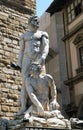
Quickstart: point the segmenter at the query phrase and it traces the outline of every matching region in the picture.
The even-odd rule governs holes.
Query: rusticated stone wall
[[[12,119],[13,115],[18,111],[19,107],[17,100],[18,100],[20,96],[21,84],[21,74],[19,71],[13,70],[10,66],[10,62],[12,61],[17,62],[18,55],[19,51],[19,38],[21,34],[28,30],[28,20],[30,16],[35,14],[36,8],[36,1],[34,0],[0,0],[0,117],[7,117],[10,119]]]

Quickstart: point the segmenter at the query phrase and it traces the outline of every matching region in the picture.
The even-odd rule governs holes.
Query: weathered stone
[[[7,20],[8,16],[8,14],[0,11],[0,19]]]
[[[0,63],[0,68],[1,70],[3,66],[4,68],[4,63]]]
[[[5,85],[6,88],[11,88],[11,84],[7,83]],[[8,77],[9,77],[9,76],[8,75]]]
[[[0,55],[0,59],[2,59],[2,55]]]
[[[19,42],[15,40],[11,41],[13,42],[13,44],[17,45],[18,43]]]
[[[7,89],[3,88],[1,88],[1,91],[7,93],[9,92],[9,89],[5,88]]]
[[[9,79],[10,79],[11,76],[10,75],[6,75],[6,78]]]
[[[4,46],[4,50],[7,51],[12,52],[12,48],[7,47],[9,46]]]
[[[14,71],[10,69],[7,69],[5,66],[2,70],[4,73],[13,75],[14,73]]]
[[[18,90],[18,86],[16,85],[12,85],[12,89],[17,90]]]
[[[10,98],[16,100],[18,99],[18,95],[14,94],[12,94],[8,93],[8,98]]]
[[[8,79],[7,82],[13,84],[15,82],[12,80]]]
[[[11,40],[11,39],[4,37],[4,42],[9,43],[13,42]]]
[[[19,52],[19,50],[13,49],[13,53],[18,54]]]
[[[2,50],[0,50],[0,54],[3,55],[4,53],[4,51]]]
[[[4,46],[0,45],[0,49],[3,49],[3,47]]]
[[[6,56],[10,56],[10,52],[5,52],[4,56],[5,55]]]
[[[13,103],[7,102],[4,104],[10,107],[11,106],[13,106]]]
[[[0,116],[2,117],[3,116],[4,118],[4,112],[0,111]]]
[[[9,117],[13,117],[14,113],[8,112],[4,114],[6,115],[5,116]]]
[[[1,97],[3,97],[7,98],[7,93],[5,93],[1,92]]]
[[[18,111],[18,108],[16,107],[10,107],[10,112],[13,112],[14,113]]]
[[[6,103],[6,98],[2,98],[4,97],[0,98],[0,103],[4,103],[2,102]]]
[[[4,112],[8,112],[9,110],[9,106],[1,106],[1,110]]]

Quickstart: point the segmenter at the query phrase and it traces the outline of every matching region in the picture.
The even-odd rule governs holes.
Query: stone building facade
[[[62,0],[64,1],[56,0],[56,1],[54,0],[51,5],[50,5],[46,11],[46,12],[50,13],[50,19],[52,19],[51,23],[50,23],[52,30],[51,34],[50,32],[50,37],[52,37],[51,43],[51,47],[54,42],[54,46],[53,48],[52,46],[53,50],[56,45],[56,41],[57,41],[58,51],[59,60],[58,64],[59,70],[59,76],[63,79],[61,84],[62,84],[61,88],[62,92],[62,104],[63,104],[66,111],[69,116],[69,117],[74,116],[78,117],[81,119],[83,119],[83,1],[81,0]],[[57,64],[57,60],[55,60],[54,63],[51,63],[51,69],[52,71],[53,64]],[[64,90],[68,89],[69,93],[69,97],[67,94],[67,91]],[[56,26],[52,28],[52,27],[55,23],[56,25]],[[55,41],[53,41],[53,36],[55,39]],[[59,29],[55,31],[56,28],[58,28]],[[70,102],[65,102],[65,100],[68,101]],[[59,20],[59,16],[61,14],[60,18]],[[55,16],[55,17],[53,20],[52,18]],[[55,79],[55,81],[57,77],[56,75]],[[62,16],[62,21],[61,19]],[[63,21],[62,23],[60,22]],[[56,37],[57,35],[57,39]],[[60,80],[61,82],[61,79]]]
[[[15,112],[16,113],[18,111],[19,107],[17,100],[18,100],[20,96],[21,84],[21,74],[19,71],[13,70],[10,66],[11,61],[17,62],[18,55],[19,51],[19,39],[21,34],[28,30],[28,21],[29,17],[35,14],[36,12],[36,0],[0,0],[0,117],[8,117],[10,120],[13,116]]]
[[[64,111],[63,106],[65,106],[66,103],[68,105],[70,101],[69,92],[69,88],[64,83],[65,80],[67,80],[67,73],[65,57],[65,49],[64,42],[62,40],[63,35],[64,37],[64,32],[63,19],[62,12],[58,12],[54,14],[51,17],[50,13],[45,12],[40,18],[40,29],[43,30],[47,31],[49,35],[49,41],[50,41],[49,45],[50,47],[49,54],[46,60],[46,69],[47,73],[51,74],[53,77],[55,81],[55,83],[57,87],[58,97],[58,101],[61,107],[62,111],[63,114],[66,115]]]
[[[69,0],[67,4],[63,9],[64,13],[64,22],[65,30],[65,34],[63,38],[64,43],[65,41],[66,54],[67,68],[68,78],[64,83],[69,86],[70,94],[70,105],[68,109],[67,108],[67,113],[70,115],[74,114],[72,115],[79,117],[81,119],[83,119],[83,1],[81,0],[75,0],[71,1]]]

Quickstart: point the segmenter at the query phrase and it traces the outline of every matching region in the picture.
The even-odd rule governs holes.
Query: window
[[[73,42],[74,45],[76,46],[77,54],[78,68],[76,70],[77,75],[78,73],[83,72],[83,31],[82,31],[78,33]]]
[[[80,66],[83,66],[83,46],[79,48],[79,52],[80,60]]]
[[[82,0],[74,0],[67,8],[68,19],[68,23],[70,23],[74,18],[75,20],[75,17],[79,15],[82,11]]]

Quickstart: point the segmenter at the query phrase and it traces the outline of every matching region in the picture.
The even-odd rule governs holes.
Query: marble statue
[[[42,69],[41,65],[36,62],[33,62],[30,68],[30,74],[27,78],[26,76],[25,82],[26,90],[32,103],[32,104],[25,113],[25,118],[30,117],[28,116],[36,114],[36,116],[44,117],[49,116],[50,116],[50,115],[49,111],[58,110],[60,106],[59,105],[57,101],[57,97],[56,86],[53,79],[51,75],[47,74],[41,75]]]
[[[27,107],[26,108],[27,104],[27,96],[25,86],[25,79],[29,74],[29,69],[31,65],[32,61],[33,63],[34,61],[39,63],[42,67],[42,74],[46,73],[45,72],[45,60],[48,54],[49,50],[49,38],[47,33],[42,31],[38,30],[39,26],[39,20],[37,16],[32,16],[29,20],[29,25],[30,31],[25,33],[22,36],[21,34],[20,43],[20,50],[19,54],[18,63],[17,65],[13,63],[11,63],[11,66],[16,69],[18,70],[21,69],[22,73],[22,81],[21,96],[21,108],[19,112],[17,113],[18,115],[22,114],[26,111]]]
[[[38,30],[39,26],[39,21],[37,16],[34,16],[29,19],[29,21],[30,31],[23,34],[20,39],[20,50],[19,54],[18,63],[17,64],[11,63],[11,65],[14,69],[23,71],[22,72],[22,79],[21,98],[21,108],[17,114],[16,113],[15,118],[13,121],[9,122],[8,126],[10,129],[13,125],[15,128],[20,127],[21,129],[21,125],[36,126],[46,127],[59,128],[71,128],[70,122],[66,119],[65,119],[61,113],[60,108],[60,106],[57,101],[57,92],[55,83],[53,78],[50,74],[46,74],[45,64],[45,60],[48,54],[49,50],[49,38],[47,33],[42,31]]]
[[[26,76],[25,81],[25,85],[26,91],[28,95],[30,100],[31,100],[31,104],[24,113],[23,119],[24,123],[26,120],[29,124],[27,125],[32,125],[33,123],[36,127],[39,123],[40,126],[44,127],[44,125],[47,125],[47,127],[58,128],[71,128],[70,123],[67,119],[65,119],[61,113],[59,103],[58,105],[57,99],[57,95],[56,86],[52,76],[46,73],[42,75],[42,66],[38,63],[33,61],[29,69],[29,76]]]

